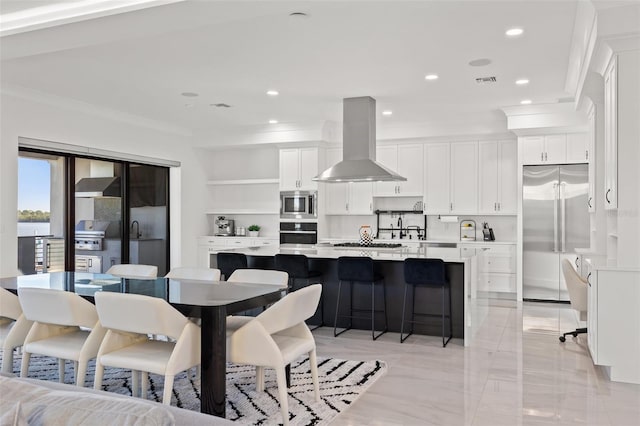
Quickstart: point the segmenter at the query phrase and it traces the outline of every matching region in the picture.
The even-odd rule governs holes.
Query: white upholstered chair
[[[319,302],[323,285],[315,284],[288,294],[255,318],[249,318],[243,326],[227,335],[227,357],[228,361],[238,364],[256,365],[256,386],[258,391],[264,390],[264,367],[274,368],[276,373],[281,411],[284,425],[288,424],[288,406],[285,367],[303,354],[308,354],[316,401],[320,400],[315,340],[305,321],[315,313]]]
[[[64,383],[64,368],[65,360],[73,360],[75,368],[75,381],[78,386],[83,386],[87,368],[88,361],[96,356],[105,332],[98,320],[98,316],[94,305],[77,294],[65,291],[39,288],[19,288],[18,293],[23,313],[27,320],[34,322],[25,339],[23,349],[23,356],[21,368],[21,377],[27,377],[31,353],[59,358],[59,381]]]
[[[200,328],[191,322],[183,315],[163,299],[142,295],[105,292],[97,292],[95,296],[96,306],[100,320],[107,332],[98,352],[94,385],[95,390],[101,388],[105,366],[132,370],[132,385],[133,397],[137,394],[141,381],[141,396],[146,398],[146,388],[148,372],[164,376],[163,404],[170,405],[174,376],[178,373],[200,364]],[[166,335],[174,341],[149,340],[148,334]]]
[[[171,269],[171,271],[165,275],[165,278],[180,280],[180,279],[185,280],[214,281],[220,281],[221,273],[219,269],[212,268],[184,267],[178,267]]]
[[[158,270],[157,266],[152,265],[134,264],[118,264],[110,267],[106,272],[107,274],[124,278],[141,279],[152,279],[157,277]]]
[[[13,349],[23,346],[26,337],[33,323],[25,318],[17,295],[3,288],[0,288],[0,346],[3,351],[2,367],[1,370],[4,373],[13,373]]]
[[[581,277],[573,267],[570,261],[565,258],[562,262],[562,270],[570,297],[571,308],[579,312],[581,321],[587,321],[588,299],[588,282]],[[562,342],[565,342],[567,334],[575,337],[579,334],[587,333],[587,327],[584,328],[578,328],[574,331],[565,333],[558,339]]]

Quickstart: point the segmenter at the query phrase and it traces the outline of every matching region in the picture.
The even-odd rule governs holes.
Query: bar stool
[[[372,336],[374,341],[388,330],[388,324],[386,306],[386,288],[383,275],[375,274],[373,260],[369,257],[338,257],[338,274],[339,284],[334,327],[334,338],[352,328],[352,318],[368,319],[368,317],[357,316],[351,315],[355,312],[370,312]],[[353,308],[353,283],[369,283],[371,286],[371,309],[357,309]],[[349,282],[350,286],[350,310],[349,315],[339,315],[339,311],[342,282]],[[383,310],[375,310],[375,287],[376,282],[382,282],[383,296]],[[384,312],[385,325],[384,330],[375,335],[375,314],[378,312]],[[349,326],[337,333],[337,325],[339,317],[343,317],[350,318]]]
[[[237,253],[233,253],[221,252],[217,254],[217,261],[218,269],[220,269],[222,276],[223,274],[226,281],[236,269],[247,269],[247,258],[245,254]]]
[[[404,268],[405,286],[402,315],[400,340],[402,344],[413,332],[413,324],[427,324],[427,323],[415,320],[415,316],[430,317],[442,317],[442,331],[443,347],[445,347],[452,337],[451,296],[451,287],[449,282],[446,278],[444,263],[442,259],[429,259],[407,258],[404,262]],[[415,290],[416,286],[421,286],[433,288],[442,288],[442,315],[434,314],[415,312]],[[410,286],[412,289],[412,311],[411,320],[405,321],[405,314],[407,298],[407,291]],[[449,317],[449,336],[445,342],[445,318]],[[445,293],[448,293],[449,315],[445,315]],[[410,332],[404,337],[404,325],[406,321],[411,324]]]
[[[292,291],[308,286],[312,283],[317,283],[320,281],[316,278],[322,277],[322,272],[318,271],[309,270],[308,258],[304,255],[298,254],[277,254],[275,257],[275,269],[282,271],[287,272],[289,276],[289,289]],[[312,331],[324,325],[324,317],[323,313],[324,309],[323,302],[323,297],[321,296],[318,309],[320,313],[320,324],[310,329],[313,330]],[[295,288],[295,280],[305,280],[305,284],[303,287]]]

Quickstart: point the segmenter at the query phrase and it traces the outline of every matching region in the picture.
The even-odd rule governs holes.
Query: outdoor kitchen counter
[[[385,277],[389,332],[400,332],[404,292],[404,258],[429,258],[442,259],[445,263],[446,274],[451,286],[452,298],[453,330],[455,338],[464,338],[465,345],[469,344],[473,335],[483,318],[477,314],[483,310],[477,308],[475,285],[477,270],[477,256],[485,249],[479,248],[406,247],[392,248],[343,247],[335,247],[323,243],[312,246],[273,246],[242,248],[224,250],[248,255],[249,268],[273,269],[275,254],[303,254],[309,258],[310,269],[322,272],[322,278],[316,280],[323,284],[323,309],[325,326],[334,326],[338,290],[337,259],[342,256],[356,256],[371,257],[374,261],[374,267]],[[442,297],[441,289],[420,288],[416,290],[416,312],[441,314]],[[441,322],[439,318],[425,318],[427,325],[415,324],[415,334],[441,336]],[[356,285],[354,289],[354,307],[359,308],[370,306],[370,286]],[[348,311],[349,305],[348,291],[344,288],[339,311],[344,314]],[[353,320],[353,327],[365,330],[370,329],[370,320]],[[346,326],[348,319],[338,320],[338,326]],[[309,322],[313,324],[319,323],[319,314]],[[376,323],[376,329],[382,329],[382,321]],[[380,298],[381,290],[377,289],[376,300]],[[409,292],[408,303],[412,299]],[[406,312],[410,312],[409,304]]]

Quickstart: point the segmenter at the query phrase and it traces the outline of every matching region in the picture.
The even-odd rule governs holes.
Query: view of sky
[[[26,158],[19,157],[18,172],[18,210],[35,210],[50,211],[50,187],[51,171],[49,163],[45,160]]]

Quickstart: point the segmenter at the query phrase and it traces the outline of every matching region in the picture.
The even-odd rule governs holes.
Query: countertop
[[[278,247],[274,246],[229,249],[229,251],[246,254],[252,256],[274,256],[277,254],[302,254],[312,258],[321,258],[336,259],[342,256],[355,256],[370,257],[375,260],[383,260],[402,261],[407,258],[437,258],[448,262],[461,263],[479,254],[484,249],[464,248],[414,247],[387,248],[339,247],[334,247],[320,244],[307,247],[300,247],[295,245],[289,246],[283,244]]]
[[[373,242],[386,243],[412,244],[429,243],[447,243],[479,245],[512,245],[517,243],[514,241],[490,241],[478,240],[466,241],[447,239],[429,239],[425,240],[411,239],[374,239]],[[358,240],[357,238],[322,238],[318,240],[322,243],[354,242]]]

